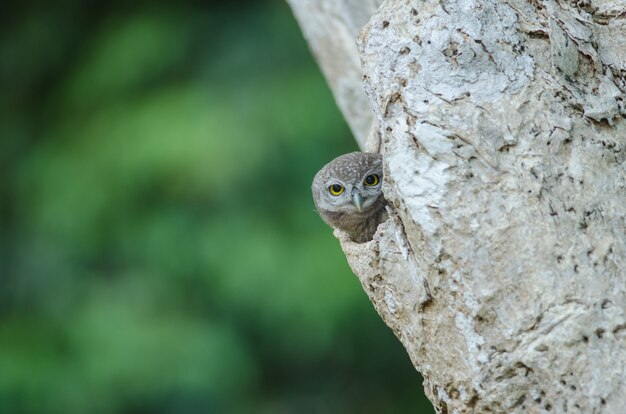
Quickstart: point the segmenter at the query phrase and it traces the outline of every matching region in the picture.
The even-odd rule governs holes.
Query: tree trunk
[[[361,150],[378,151],[377,129],[372,127],[373,113],[364,91],[361,76],[361,67],[356,42],[356,37],[362,27],[381,4],[383,0],[287,0],[291,7],[301,27],[309,45],[332,90],[338,105],[349,125]]]
[[[349,262],[380,315],[402,341],[416,367],[425,378],[425,390],[438,412],[553,413],[623,413],[626,407],[626,115],[626,11],[623,0],[386,0],[360,34],[359,49],[367,94],[376,117],[385,164],[384,194],[391,203],[390,220],[381,225],[373,241],[360,245],[340,240]]]

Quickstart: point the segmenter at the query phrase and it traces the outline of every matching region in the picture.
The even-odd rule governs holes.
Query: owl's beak
[[[358,213],[362,211],[362,207],[363,199],[360,193],[357,192],[353,194],[352,199],[353,203],[357,209]]]

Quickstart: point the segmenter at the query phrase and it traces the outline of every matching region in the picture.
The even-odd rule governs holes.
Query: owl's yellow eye
[[[376,174],[373,174],[369,175],[365,178],[364,183],[367,186],[376,186],[380,181],[380,179],[378,175]]]
[[[329,191],[333,196],[337,196],[343,193],[344,192],[344,188],[342,185],[336,184],[334,184],[329,187]]]

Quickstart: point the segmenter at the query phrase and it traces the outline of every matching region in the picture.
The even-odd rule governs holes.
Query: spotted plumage
[[[379,224],[386,219],[385,200],[382,190],[383,171],[381,155],[372,153],[353,152],[341,156],[335,159],[322,168],[314,177],[312,185],[313,198],[318,212],[323,220],[332,227],[347,233],[354,242],[361,243],[371,240]]]

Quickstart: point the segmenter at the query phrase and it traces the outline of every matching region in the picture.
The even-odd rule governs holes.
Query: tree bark
[[[356,41],[356,37],[362,27],[381,4],[383,0],[287,0],[291,7],[298,21],[306,39],[334,95],[336,101],[350,127],[361,150],[378,151],[377,129],[373,127],[373,113],[364,90],[361,75],[361,68]]]
[[[361,33],[358,44],[366,90],[377,120],[385,166],[384,193],[392,205],[389,220],[380,226],[373,241],[354,245],[337,233],[349,262],[380,315],[403,343],[417,369],[423,374],[426,393],[439,413],[623,413],[626,406],[626,124],[626,11],[623,0],[386,0]]]

